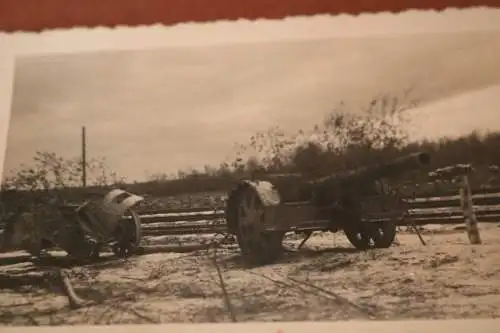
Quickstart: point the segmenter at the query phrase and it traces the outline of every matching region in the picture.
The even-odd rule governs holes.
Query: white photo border
[[[377,14],[365,14],[357,16],[343,15],[338,16],[320,15],[312,17],[298,17],[281,20],[268,20],[181,24],[171,27],[159,26],[111,29],[107,28],[89,29],[85,28],[57,30],[39,33],[26,33],[0,34],[0,175],[2,174],[5,154],[15,72],[15,58],[62,53],[93,52],[100,51],[149,49],[240,42],[256,42],[314,38],[353,37],[361,33],[356,24],[359,19],[371,20],[370,35],[386,35],[396,30],[398,34],[405,33],[439,32],[481,30],[500,30],[500,9],[473,8],[473,9],[450,9],[443,12],[427,11],[412,11],[396,14],[383,13]],[[479,330],[483,333],[498,332],[500,325],[500,319],[470,319],[466,320],[435,320],[393,321],[299,322],[220,324],[173,324],[151,325],[112,325],[111,329],[120,332],[138,332],[158,333],[178,331],[187,333],[218,332],[267,332],[271,333],[334,332],[356,333],[369,331],[373,333],[384,332],[393,333],[438,332],[468,333]],[[63,332],[69,328],[65,326],[27,327],[4,327],[0,329],[3,333],[18,332]],[[90,329],[94,333],[108,331],[110,327],[102,326],[74,326],[70,329],[75,333],[86,332]],[[79,42],[69,50],[64,41],[67,34],[73,34]],[[426,16],[426,25],[411,25],[411,17]],[[443,24],[442,15],[451,16],[449,24]],[[224,36],[221,32],[232,30],[232,35]],[[413,28],[404,32],[403,26]]]

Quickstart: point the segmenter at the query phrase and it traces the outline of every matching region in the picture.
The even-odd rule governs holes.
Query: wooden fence
[[[220,233],[226,231],[223,206],[216,208],[192,208],[143,210],[139,211],[143,228],[144,236],[180,235],[185,234],[205,234]],[[450,225],[465,224],[458,189],[448,189],[440,191],[435,191],[432,196],[422,196],[409,200],[410,208],[409,215],[415,225]],[[474,211],[479,223],[500,223],[500,187],[484,189],[476,189],[472,198]],[[410,221],[402,221],[399,225],[407,225]]]
[[[200,209],[187,208],[174,210],[159,210],[140,213],[141,219],[145,236],[194,234],[207,234],[224,232],[226,228],[223,209]],[[414,198],[409,200],[410,211],[409,216],[415,225],[443,225],[464,224],[464,214],[461,208],[460,197],[457,192],[456,195],[425,197]],[[485,190],[473,195],[474,211],[479,223],[500,223],[500,190],[495,188],[496,194],[489,190]],[[409,219],[399,223],[399,225],[409,225]]]

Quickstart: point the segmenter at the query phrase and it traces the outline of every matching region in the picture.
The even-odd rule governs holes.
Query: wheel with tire
[[[372,248],[387,248],[391,246],[395,240],[396,230],[396,224],[391,221],[385,221],[383,222],[379,222],[355,223],[344,228],[344,232],[349,241],[356,249],[365,250]]]
[[[371,240],[368,233],[365,229],[362,223],[355,223],[344,228],[344,233],[349,241],[356,249],[361,250],[368,250],[371,246]]]
[[[374,243],[374,248],[389,248],[394,242],[397,230],[395,222],[390,221],[386,221],[382,222],[377,222],[373,223],[372,228],[372,239]]]

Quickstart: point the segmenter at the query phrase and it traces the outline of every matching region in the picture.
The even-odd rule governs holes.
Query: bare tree
[[[341,102],[325,117],[322,123],[308,130],[301,130],[293,134],[287,134],[276,125],[251,137],[248,144],[239,144],[235,161],[231,165],[234,170],[241,170],[246,165],[254,169],[262,168],[268,171],[297,171],[305,173],[323,173],[334,170],[348,168],[382,159],[398,153],[408,142],[408,136],[403,125],[407,122],[405,112],[417,105],[416,101],[409,98],[410,90],[404,92],[401,98],[382,95],[376,97],[360,110],[349,110],[346,104]]]

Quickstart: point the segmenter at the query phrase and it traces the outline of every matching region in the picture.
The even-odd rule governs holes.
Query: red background
[[[288,16],[306,15],[327,13],[332,14],[347,13],[356,14],[364,12],[376,12],[385,11],[398,12],[410,9],[435,9],[440,10],[448,7],[463,8],[477,6],[491,6],[500,7],[500,0],[0,0],[0,31],[8,32],[21,31],[41,31],[47,29],[79,27],[87,27],[127,25],[132,26],[160,23],[168,25],[189,21],[203,22],[223,19],[228,20],[234,20],[240,18],[252,19],[261,18],[282,18]]]

